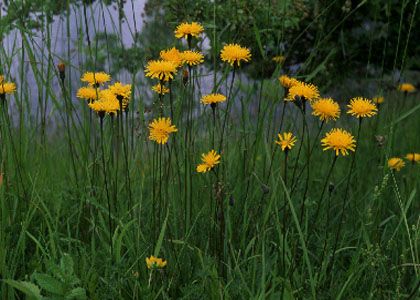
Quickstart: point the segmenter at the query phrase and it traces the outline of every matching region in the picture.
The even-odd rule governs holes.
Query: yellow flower
[[[413,164],[416,163],[420,163],[420,153],[408,153],[405,158],[409,161],[413,163]]]
[[[177,68],[183,64],[183,60],[180,51],[174,47],[173,47],[167,50],[162,50],[160,53],[160,58],[165,61],[169,61],[176,65]]]
[[[280,83],[284,88],[288,89],[300,82],[297,79],[293,78],[290,77],[286,75],[283,75],[278,78],[278,79]]]
[[[218,103],[220,103],[226,101],[226,96],[225,96],[222,94],[216,93],[212,93],[214,94],[209,94],[202,97],[201,100],[202,104],[209,105],[215,105]]]
[[[15,92],[16,91],[16,87],[15,83],[9,82],[4,82],[0,81],[0,96],[4,96],[6,94],[11,94]]]
[[[162,60],[153,60],[148,62],[147,67],[146,65],[145,73],[147,77],[159,79],[159,80],[168,81],[174,78],[174,73],[175,75],[177,67],[173,62]]]
[[[99,92],[99,100],[97,101],[92,102],[88,104],[90,108],[96,112],[101,117],[103,117],[105,113],[112,114],[110,115],[116,114],[119,109],[119,103],[115,96],[111,91],[107,89],[108,90],[103,90]]]
[[[164,268],[167,264],[167,261],[161,258],[156,257],[152,255],[153,256],[147,257],[146,258],[146,264],[149,270],[150,269],[160,269]]]
[[[355,151],[356,143],[353,136],[348,132],[342,129],[338,128],[334,128],[329,132],[326,135],[321,141],[324,151],[330,149],[334,150],[337,157],[341,153],[343,156],[348,155],[348,150]]]
[[[155,85],[152,88],[152,90],[159,94],[164,95],[167,93],[169,93],[170,89],[159,83]]]
[[[340,108],[338,103],[336,102],[331,98],[321,98],[321,99],[314,101],[311,105],[313,110],[312,115],[317,116],[318,116],[321,121],[323,121],[327,122],[330,120],[336,120],[340,115]]]
[[[411,93],[415,91],[416,89],[414,85],[410,83],[403,83],[398,86],[398,90],[402,92]]]
[[[99,93],[100,92],[97,88],[89,87],[81,87],[77,92],[77,93],[76,97],[90,101],[94,101],[98,99]]]
[[[189,50],[182,52],[181,55],[183,62],[189,65],[190,66],[194,66],[204,62],[204,55],[201,53],[197,51],[192,51]]]
[[[249,49],[241,46],[237,44],[226,44],[221,51],[220,56],[222,61],[227,62],[233,67],[236,62],[236,66],[240,67],[240,62],[243,61],[248,62],[251,58],[251,54]]]
[[[129,99],[130,99],[131,95],[131,91],[132,87],[131,84],[122,84],[119,82],[117,82],[112,85],[111,85],[107,88],[116,96],[118,100]]]
[[[384,103],[384,97],[382,96],[377,96],[372,98],[372,102],[377,105]]]
[[[197,166],[196,170],[200,173],[204,173],[209,171],[215,167],[216,165],[220,163],[221,156],[214,150],[212,150],[206,154],[202,154],[202,159],[201,157],[202,163]]]
[[[203,26],[200,23],[194,22],[190,23],[182,23],[178,25],[175,31],[175,37],[180,39],[181,38],[185,38],[187,39],[193,37],[198,37],[204,30]]]
[[[277,62],[275,63],[282,64],[285,60],[285,56],[281,55],[277,55],[279,56],[274,56],[272,59],[272,61]]]
[[[317,100],[320,96],[318,88],[315,85],[302,82],[299,81],[292,86],[290,87],[288,97],[284,100],[289,101],[295,101],[297,96],[298,97],[303,101],[312,101]]]
[[[149,140],[155,141],[156,142],[160,144],[166,144],[169,138],[169,135],[174,132],[177,132],[177,128],[173,125],[171,123],[171,119],[169,118],[160,118],[153,120],[149,125],[150,134],[149,135]]]
[[[396,157],[393,157],[388,160],[388,167],[393,170],[399,171],[405,166],[405,162],[400,158]]]
[[[292,149],[292,148],[295,144],[297,140],[297,138],[293,136],[294,135],[290,132],[286,132],[282,134],[280,132],[278,135],[279,140],[277,141],[276,139],[275,142],[276,144],[280,145],[282,151],[287,151]]]
[[[352,98],[349,105],[346,106],[350,109],[346,112],[358,118],[367,117],[371,117],[375,115],[376,115],[378,110],[376,106],[371,100],[365,98],[359,97],[355,97],[357,98]]]
[[[0,75],[0,83],[2,83],[4,79],[4,76],[2,75]]]
[[[131,91],[132,87],[131,84],[121,84],[120,82],[116,82],[116,83],[108,87],[108,88],[115,96],[118,101],[121,101],[122,106],[123,110],[125,110],[129,104],[131,97]]]
[[[81,81],[86,82],[90,85],[93,86],[97,86],[106,82],[110,81],[111,79],[110,75],[104,72],[96,72],[98,73],[91,72],[87,72],[82,76]]]

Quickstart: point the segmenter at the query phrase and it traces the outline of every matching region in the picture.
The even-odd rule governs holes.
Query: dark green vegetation
[[[420,151],[419,93],[404,95],[396,90],[397,82],[391,80],[390,71],[399,70],[404,78],[419,66],[414,31],[418,30],[417,1],[363,1],[347,7],[349,1],[292,1],[277,2],[229,1],[224,5],[205,2],[168,0],[165,7],[167,23],[151,0],[148,9],[150,19],[141,32],[132,34],[137,46],[130,48],[119,47],[120,36],[90,30],[90,48],[81,22],[77,40],[62,57],[50,52],[53,42],[46,39],[44,65],[35,59],[35,33],[52,31],[48,23],[42,23],[38,31],[29,31],[21,10],[13,15],[13,25],[24,39],[10,51],[0,46],[0,72],[10,80],[19,80],[16,93],[1,100],[0,127],[1,178],[0,197],[0,299],[84,299],[415,299],[419,297],[420,253],[419,185],[420,165],[407,163],[400,172],[391,172],[387,166],[387,158]],[[236,41],[251,48],[254,59],[236,73],[230,99],[237,109],[231,111],[223,147],[217,180],[213,173],[199,174],[194,171],[201,155],[212,148],[212,112],[200,104],[202,78],[214,79],[211,69],[192,73],[188,84],[184,87],[181,71],[171,85],[175,111],[173,122],[179,130],[171,136],[167,146],[160,147],[148,140],[148,122],[158,116],[158,106],[147,103],[149,88],[141,71],[148,58],[157,57],[159,50],[172,45],[183,46],[172,36],[175,25],[185,19],[202,21],[213,46],[205,53],[208,66],[220,70],[217,86],[230,88],[232,70],[219,62],[218,53],[224,42]],[[318,83],[323,95],[332,90],[341,95],[370,96],[383,93],[385,98],[377,116],[363,120],[353,169],[351,165],[353,154],[338,158],[330,178],[325,181],[334,157],[331,151],[323,152],[317,135],[320,125],[308,106],[305,120],[296,105],[288,104],[282,128],[295,134],[299,141],[289,154],[286,177],[284,155],[273,142],[280,128],[284,92],[276,78],[297,61],[304,65],[297,74],[299,79]],[[90,113],[84,101],[73,99],[79,85],[78,73],[95,69],[109,71],[115,80],[123,80],[119,70],[129,69],[125,82],[133,84],[133,98],[122,122],[106,116],[102,135],[98,117]],[[323,126],[320,136],[333,127],[342,127],[357,135],[358,121],[346,114],[346,99],[342,99],[342,118]],[[386,25],[385,36],[363,31],[357,40],[357,23],[375,17]],[[57,1],[33,1],[37,6],[25,7],[28,2],[12,1],[27,11],[39,9],[47,14],[59,13],[71,7],[42,7]],[[164,258],[169,262],[165,270],[149,272],[144,259],[153,254]],[[351,66],[359,77],[353,85],[338,85],[336,75]],[[272,68],[271,56],[287,53],[286,66]],[[56,64],[61,59],[67,64],[64,85],[60,85]],[[223,104],[218,111],[216,133],[218,139],[226,108]],[[244,75],[263,73],[266,79],[250,80]],[[164,96],[164,115],[169,116],[169,95]],[[198,110],[197,117],[189,118],[190,103]],[[296,40],[294,47],[278,48],[279,42],[290,43]],[[74,51],[84,57],[78,64],[74,63]],[[33,73],[34,83],[25,82],[28,73]],[[313,145],[314,149],[307,169],[308,151]],[[79,1],[80,18],[83,22],[83,3]],[[96,0],[93,7],[107,13]],[[368,73],[372,64],[380,72]],[[303,145],[298,160],[298,151],[301,141]],[[10,68],[16,58],[20,64]]]

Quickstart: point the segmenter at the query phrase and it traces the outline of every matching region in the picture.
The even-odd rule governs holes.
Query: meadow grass
[[[79,80],[79,73],[109,70],[112,57],[105,66],[97,65],[97,58],[104,49],[97,45],[95,24],[104,20],[89,19],[89,12],[98,8],[104,18],[108,8],[99,4],[79,7],[76,15],[81,28],[88,28],[87,35],[80,31],[78,44],[71,44],[69,13],[63,24],[67,37],[67,52],[64,57],[54,55],[49,24],[40,30],[44,38],[41,44],[22,24],[18,24],[15,33],[23,39],[12,45],[12,50],[0,47],[1,71],[7,81],[16,81],[18,91],[1,99],[1,151],[0,294],[3,299],[198,299],[417,299],[419,287],[420,258],[419,254],[420,224],[418,194],[420,171],[418,163],[407,162],[401,171],[391,170],[387,164],[389,158],[419,151],[419,97],[417,93],[403,93],[395,89],[382,91],[386,102],[379,105],[377,115],[360,120],[346,113],[349,98],[340,102],[341,116],[337,121],[322,122],[313,115],[309,101],[304,101],[305,109],[296,105],[297,100],[285,103],[287,92],[277,80],[283,71],[279,64],[269,79],[251,80],[242,72],[247,63],[231,66],[220,61],[222,42],[214,44],[205,59],[214,67],[214,72],[195,66],[184,66],[170,82],[155,80],[149,82],[165,84],[171,91],[163,96],[152,94],[153,103],[146,102],[150,93],[142,67],[120,80],[118,73],[110,81],[131,84],[130,104],[123,113],[101,116],[90,109],[86,101],[75,98],[78,88],[86,85]],[[335,156],[332,150],[323,151],[320,141],[331,128],[345,128],[357,139],[356,150],[347,156]],[[178,130],[170,134],[168,143],[159,144],[149,138],[149,123],[160,117],[169,117]],[[225,93],[227,100],[213,109],[199,102],[204,93],[201,86],[205,81],[213,81],[213,92]],[[221,155],[220,163],[206,173],[196,172],[202,155],[213,149]],[[280,132],[292,132],[298,142],[286,153],[274,142]],[[173,37],[173,43],[184,50],[191,48],[201,50],[195,40],[180,42]],[[147,267],[146,258],[153,256],[165,259],[168,265]],[[322,67],[310,74],[298,74],[298,80],[315,80]],[[34,87],[25,81],[28,71],[33,75]],[[121,23],[112,25],[115,32],[121,32]],[[58,62],[63,62],[62,70],[57,68]]]

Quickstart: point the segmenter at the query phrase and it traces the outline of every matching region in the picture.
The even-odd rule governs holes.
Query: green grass
[[[69,46],[65,57],[58,57],[51,51],[50,26],[43,28],[46,44],[38,45],[32,35],[21,23],[17,32],[24,37],[22,48],[16,44],[11,53],[0,47],[2,70],[7,79],[20,79],[17,92],[2,102],[0,122],[0,143],[2,182],[0,189],[0,299],[75,299],[417,299],[420,272],[419,165],[408,164],[399,172],[392,172],[387,166],[387,158],[420,151],[419,93],[405,95],[393,90],[385,93],[385,103],[381,105],[377,116],[363,120],[353,169],[351,165],[354,154],[338,158],[328,181],[325,196],[321,198],[322,189],[334,157],[332,152],[322,150],[317,134],[320,124],[307,107],[305,136],[302,138],[302,115],[295,104],[287,104],[283,122],[281,118],[284,92],[276,80],[283,70],[277,68],[269,80],[246,80],[241,67],[232,81],[232,69],[220,63],[216,43],[206,59],[220,70],[220,77],[208,72],[190,72],[188,85],[182,83],[182,71],[171,84],[174,109],[173,123],[179,128],[162,147],[148,140],[148,123],[160,115],[159,98],[153,95],[154,105],[147,104],[148,86],[140,63],[125,81],[133,85],[133,96],[121,129],[121,120],[105,116],[103,136],[100,131],[99,117],[90,113],[85,102],[72,99],[80,85],[76,74],[93,69],[106,71],[96,60],[103,50],[94,38],[95,30],[91,28],[88,47],[82,45],[87,37],[80,32],[80,42]],[[214,143],[212,110],[199,103],[202,80],[212,80],[225,91],[233,108],[229,111],[223,146],[218,148],[227,105],[217,107]],[[274,143],[282,122],[282,131],[292,131],[299,141],[289,154],[287,174],[284,178],[284,155]],[[202,154],[214,148],[222,155],[221,164],[212,172],[200,175],[195,169]],[[357,135],[358,121],[346,113],[346,101],[341,101],[341,119],[323,125],[320,138],[332,127],[341,127]],[[147,270],[145,259],[151,255],[165,258],[169,264],[162,270]],[[61,58],[66,64],[66,79],[61,87],[56,65]],[[87,53],[86,63],[72,64],[73,46],[78,53]],[[27,66],[34,74],[37,96],[25,80]],[[163,116],[170,116],[170,95],[164,95]],[[321,69],[298,75],[300,79],[314,79]],[[9,72],[12,60],[18,60],[19,66],[15,73]],[[308,172],[306,166],[308,149],[314,145]],[[42,65],[35,55],[40,49],[45,56]],[[83,7],[79,11],[80,24],[84,24]],[[107,9],[98,4],[95,8],[107,13]],[[301,153],[298,158],[299,143],[303,143]],[[291,180],[296,165],[295,181]]]

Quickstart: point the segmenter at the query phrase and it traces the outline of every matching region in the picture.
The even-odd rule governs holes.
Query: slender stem
[[[330,168],[327,174],[327,176],[324,183],[320,198],[319,199],[317,204],[317,208],[312,225],[315,226],[317,221],[320,210],[321,204],[322,206],[322,201],[327,187],[329,182],[329,180],[338,157],[337,155],[334,155],[334,159],[333,160]]]
[[[221,137],[219,147],[219,149],[222,149],[224,136],[225,129],[227,122],[228,117],[230,110],[232,101],[231,98],[236,71],[236,67],[234,67],[228,95],[226,103],[226,112],[224,118],[223,124],[221,132]]]
[[[356,156],[358,151],[357,148],[353,155],[351,164],[349,172],[347,177],[347,181],[346,185],[345,192],[343,199],[341,211],[340,218],[337,231],[336,233],[332,256],[329,267],[330,272],[334,264],[335,256],[338,245],[338,239],[340,235],[343,223],[346,205],[347,205],[349,188],[353,173],[353,170],[355,166]],[[359,149],[359,142],[362,120],[362,118],[359,118],[359,120],[356,141],[356,145]]]
[[[105,156],[104,137],[103,120],[104,116],[100,116],[100,123],[101,143],[102,165],[104,180],[105,187],[107,200],[108,212],[108,217],[109,235],[109,239],[111,255],[111,260],[112,262],[114,257],[113,254],[112,230],[111,209],[111,205],[108,184],[106,167]]]

